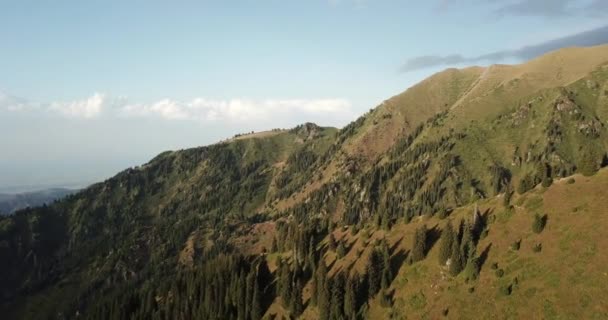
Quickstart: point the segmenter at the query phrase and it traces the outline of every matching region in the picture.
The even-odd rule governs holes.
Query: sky
[[[144,163],[160,152],[210,144],[243,132],[292,127],[305,121],[340,128],[365,112],[443,68],[498,63],[518,63],[561,47],[608,43],[608,0],[431,0],[427,1],[345,0],[154,1],[148,0],[60,1],[0,0],[0,192],[55,186],[80,186],[105,179],[126,168]]]

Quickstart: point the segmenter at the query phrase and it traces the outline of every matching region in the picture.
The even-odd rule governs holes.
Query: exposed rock
[[[598,83],[592,80],[588,79],[587,81],[586,79],[586,84],[587,88],[594,90],[598,89],[599,87]]]
[[[306,123],[301,125],[300,125],[291,130],[293,131],[292,132],[299,136],[303,141],[311,140],[317,137],[318,136],[320,131],[321,131],[321,127],[313,123]]]

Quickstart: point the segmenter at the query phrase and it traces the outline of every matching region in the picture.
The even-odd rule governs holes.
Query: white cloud
[[[11,112],[20,111],[27,109],[29,106],[28,102],[26,100],[15,97],[2,92],[0,92],[0,110],[13,111]]]
[[[108,100],[104,94],[96,93],[83,100],[78,100],[63,102],[40,103],[31,101],[0,92],[0,111],[16,112],[45,113],[54,113],[71,118],[84,118],[89,119],[97,117],[102,113],[103,109],[109,106],[114,102],[115,105],[118,100]]]
[[[352,115],[351,103],[345,99],[279,99],[257,100],[241,99],[219,100],[211,100],[203,98],[197,98],[187,102],[182,102],[166,99],[150,104],[128,104],[121,108],[120,114],[127,117],[158,117],[170,120],[226,121],[235,122],[241,122],[299,117],[306,121],[306,116],[348,117]]]
[[[171,99],[164,99],[150,103],[133,103],[124,98],[110,97],[104,94],[96,93],[86,99],[62,102],[40,103],[35,103],[8,95],[0,92],[0,110],[12,112],[34,112],[56,114],[73,119],[92,119],[100,116],[128,118],[153,118],[170,121],[193,121],[207,123],[245,123],[278,126],[290,125],[308,121],[329,125],[343,125],[355,117],[350,101],[341,98],[319,99],[267,99],[263,100],[243,99],[235,99],[217,100],[198,97],[185,102]]]
[[[82,118],[86,118],[88,119],[96,117],[101,113],[103,108],[106,101],[105,95],[97,93],[88,98],[84,100],[80,100],[68,102],[53,102],[48,106],[48,110],[57,112],[64,115],[69,117]]]

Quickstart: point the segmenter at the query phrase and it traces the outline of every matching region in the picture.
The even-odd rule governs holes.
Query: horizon
[[[239,133],[292,127],[307,122],[340,128],[376,106],[437,72],[448,68],[500,64],[517,64],[564,47],[608,44],[608,3],[600,0],[582,1],[467,1],[457,4],[452,1],[434,1],[424,4],[403,4],[393,1],[319,1],[307,3],[258,2],[244,1],[234,5],[212,1],[182,4],[101,2],[81,3],[73,1],[40,4],[0,3],[4,58],[0,62],[0,129],[0,148],[4,151],[0,157],[0,191],[28,188],[84,186],[101,181],[127,168],[143,164],[161,152],[207,145],[227,139]]]

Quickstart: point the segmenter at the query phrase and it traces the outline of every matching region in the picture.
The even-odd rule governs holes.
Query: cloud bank
[[[420,56],[409,59],[399,70],[404,73],[439,66],[446,66],[460,64],[472,64],[482,62],[496,62],[503,61],[507,59],[514,59],[527,60],[561,48],[575,46],[591,46],[604,44],[608,43],[608,25],[602,27],[572,35],[529,46],[525,46],[514,50],[503,50],[477,56],[469,57],[458,54],[453,54],[444,56],[432,55]]]
[[[196,120],[205,122],[218,121],[243,122],[264,120],[288,117],[292,115],[304,116],[303,118],[318,116],[339,117],[350,116],[352,112],[350,102],[345,99],[319,99],[313,100],[299,99],[283,100],[279,99],[257,100],[242,99],[220,100],[211,100],[203,98],[197,98],[187,102],[166,99],[150,104],[128,104],[119,109],[120,115],[127,117],[155,117],[170,120]]]
[[[48,106],[48,110],[60,113],[68,117],[79,118],[86,118],[88,119],[96,117],[101,113],[105,103],[107,102],[105,96],[102,94],[96,93],[88,98],[84,100],[73,101],[69,102],[53,102]]]
[[[583,2],[576,0],[438,0],[434,11],[444,13],[455,7],[466,5],[481,6],[479,5],[491,7],[489,12],[495,17],[502,18],[511,16],[518,17],[536,17],[553,19],[554,18],[579,17],[600,17],[608,15],[608,1],[604,0],[588,0]]]
[[[606,15],[608,8],[608,1],[604,0],[594,0],[579,6],[580,1],[570,0],[520,0],[518,1],[507,1],[508,3],[500,7],[493,12],[499,16],[517,16],[540,17],[551,18],[573,16],[597,16]],[[490,3],[499,2],[496,0],[489,0]]]
[[[30,113],[36,112],[76,119],[92,119],[102,117],[111,117],[127,119],[152,118],[170,121],[196,121],[208,123],[238,123],[261,122],[283,121],[288,119],[302,121],[326,119],[333,123],[351,121],[354,115],[350,101],[341,98],[321,99],[267,99],[263,100],[243,99],[216,100],[203,98],[195,98],[189,101],[182,101],[170,99],[164,99],[150,103],[133,103],[124,98],[110,97],[104,94],[96,93],[85,99],[65,102],[35,103],[6,94],[0,93],[0,111]]]

